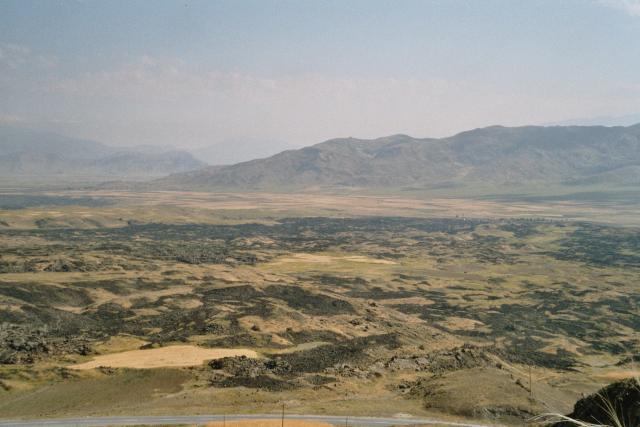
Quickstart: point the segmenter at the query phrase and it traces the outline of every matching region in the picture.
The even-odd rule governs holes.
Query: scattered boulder
[[[45,267],[43,271],[52,272],[80,272],[95,271],[97,266],[92,265],[80,260],[66,259],[56,259]]]
[[[51,349],[44,335],[43,331],[38,330],[28,331],[23,331],[17,328],[5,332],[0,340],[0,363],[5,364],[28,364],[32,363],[37,359],[49,353]]]
[[[344,363],[342,364],[337,364],[331,367],[325,369],[325,373],[338,376],[350,378],[367,379],[375,375],[374,373],[366,369],[355,367],[349,364]]]
[[[381,334],[355,338],[350,340],[334,344],[329,344],[320,346],[310,349],[282,355],[281,357],[290,363],[293,371],[297,373],[319,373],[329,369],[327,372],[336,373],[330,369],[335,368],[341,369],[340,365],[346,364],[352,366],[356,366],[364,370],[368,364],[372,362],[372,357],[369,353],[373,351],[381,351],[394,350],[400,347],[399,337],[395,334]]]
[[[0,327],[0,364],[31,364],[37,361],[53,356],[72,353],[73,354],[88,355],[93,352],[86,338],[80,335],[76,336],[62,336],[64,337],[51,336],[47,328],[30,328],[14,325]]]
[[[287,390],[297,387],[296,383],[280,378],[283,376],[288,376],[291,372],[291,366],[285,361],[280,358],[268,359],[254,359],[243,356],[229,357],[213,360],[209,362],[209,367],[217,371],[223,370],[225,374],[217,373],[211,377],[210,384],[215,387],[243,387],[261,389],[272,391],[280,391]]]
[[[244,356],[238,356],[234,357],[227,357],[210,361],[208,366],[215,370],[222,370],[236,377],[247,377],[252,378],[267,374],[280,375],[286,375],[291,373],[291,367],[289,363],[281,358],[277,357],[273,359],[255,359]]]
[[[464,369],[468,369],[478,367],[498,367],[499,363],[487,351],[480,347],[472,345],[467,344],[451,349],[432,352],[424,355],[416,355],[408,357],[404,357],[394,356],[384,364],[385,368],[392,371],[405,370],[411,370],[419,372],[428,372],[436,374]]]

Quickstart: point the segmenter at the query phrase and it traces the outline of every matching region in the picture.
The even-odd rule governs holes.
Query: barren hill
[[[624,186],[640,184],[640,124],[628,127],[606,127],[598,126],[542,127],[532,126],[511,128],[498,126],[472,130],[442,139],[418,139],[403,134],[368,140],[349,138],[334,139],[302,149],[285,151],[270,157],[228,166],[206,168],[192,172],[176,174],[157,182],[163,186],[206,189],[257,189],[285,187],[336,186],[361,187],[418,188],[461,187],[480,183],[501,186],[549,183],[578,186],[592,184]]]

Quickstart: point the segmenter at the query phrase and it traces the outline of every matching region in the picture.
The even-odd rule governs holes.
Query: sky
[[[116,145],[153,145],[189,148],[217,145],[233,151],[234,144],[262,152],[269,147],[299,147],[338,137],[372,138],[401,133],[419,137],[439,137],[478,127],[499,124],[508,126],[598,120],[597,118],[640,117],[640,0],[389,0],[335,0],[126,1],[0,0],[0,123],[48,130]]]

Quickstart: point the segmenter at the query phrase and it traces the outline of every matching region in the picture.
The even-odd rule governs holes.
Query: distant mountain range
[[[0,126],[0,176],[18,179],[22,178],[26,179],[47,176],[63,176],[67,177],[92,176],[110,179],[152,178],[197,169],[207,165],[186,152],[175,150],[149,149],[148,147],[134,148],[111,147],[94,141],[82,140],[47,132],[8,126]]]
[[[636,114],[631,114],[620,116],[604,116],[596,117],[578,118],[543,124],[546,126],[618,126],[631,126],[640,122],[640,113]]]
[[[370,140],[350,138],[335,139],[300,149],[283,151],[270,157],[224,166],[208,166],[187,152],[168,148],[145,147],[129,148],[111,147],[97,142],[77,139],[52,133],[0,125],[0,178],[23,179],[63,176],[72,180],[87,177],[95,177],[97,181],[143,179],[155,179],[150,186],[157,188],[225,191],[230,190],[268,190],[318,188],[380,188],[418,190],[490,187],[502,187],[560,185],[578,188],[588,186],[638,188],[640,184],[640,124],[626,127],[580,126],[531,126],[511,128],[495,126],[463,132],[452,137],[437,139],[418,139],[402,134]]]
[[[510,128],[495,126],[464,132],[451,137],[439,139],[418,139],[402,134],[370,140],[349,138],[335,139],[301,149],[285,151],[267,158],[249,161],[228,166],[206,167],[200,170],[172,175],[157,181],[157,185],[169,188],[210,189],[214,190],[296,188],[327,186],[333,187],[404,188],[422,189],[486,185],[509,186],[548,184],[559,184],[572,186],[597,185],[640,186],[640,124],[626,127],[580,126],[555,126],[549,127],[531,126]]]
[[[194,157],[211,165],[228,165],[250,160],[267,157],[288,149],[292,148],[291,145],[281,141],[266,139],[244,138],[237,138],[235,139],[229,139],[201,148],[190,150]]]

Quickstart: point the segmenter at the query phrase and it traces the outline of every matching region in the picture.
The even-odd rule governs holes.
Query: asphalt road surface
[[[170,425],[201,424],[218,421],[229,420],[274,419],[280,419],[281,415],[273,414],[265,414],[263,415],[222,415],[146,416],[112,417],[96,417],[28,420],[0,420],[0,427],[37,427],[41,426],[62,427],[115,426],[152,425]],[[418,425],[429,425],[445,427],[497,427],[497,425],[477,424],[473,423],[446,421],[428,418],[401,418],[354,417],[321,415],[291,415],[285,416],[284,422],[286,427],[287,420],[295,420],[316,421],[329,423],[339,426],[378,427]]]

